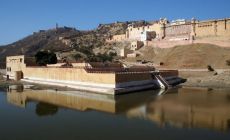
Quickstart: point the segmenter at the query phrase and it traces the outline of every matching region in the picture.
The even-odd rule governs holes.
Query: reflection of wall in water
[[[77,92],[69,91],[64,91],[42,90],[35,90],[25,89],[24,91],[20,93],[15,90],[11,90],[7,94],[8,101],[13,104],[21,105],[20,104],[20,103],[24,103],[24,108],[26,103],[26,102],[30,100],[35,101],[46,103],[58,106],[82,111],[93,110],[101,111],[111,113],[124,113],[133,108],[142,104],[143,104],[153,95],[152,92],[145,92],[142,94],[135,94],[129,95],[131,94],[114,97],[106,95],[89,93],[81,92],[75,91]]]
[[[26,98],[25,94],[22,93],[23,89],[23,86],[16,86],[15,89],[12,89],[12,87],[10,88],[9,86],[7,89],[7,100],[8,102],[17,106],[25,108],[26,104]]]
[[[86,98],[72,95],[70,93],[69,95],[58,92],[46,90],[37,91],[29,90],[24,90],[24,92],[20,93],[14,90],[11,90],[11,91],[7,93],[7,97],[8,101],[9,102],[15,105],[25,107],[26,102],[30,100],[42,102],[51,104],[55,105],[72,109],[80,110],[81,111],[85,111],[89,109],[94,109],[109,112],[115,112],[114,104],[116,104],[112,101],[106,101],[100,100],[100,102],[99,102],[96,100]]]
[[[147,114],[148,118],[162,125],[169,123],[175,126],[182,127],[189,127],[193,128],[195,127],[215,129],[223,131],[225,130],[229,130],[230,126],[230,101],[227,94],[219,93],[215,93],[215,94],[210,91],[206,90],[195,90],[191,91],[191,89],[188,90],[184,89],[180,89],[178,95],[167,95],[160,100],[152,102],[147,106]]]
[[[141,118],[150,120],[158,123],[162,125],[169,123],[173,125],[178,127],[207,128],[219,130],[229,130],[230,125],[230,96],[223,93],[219,93],[215,89],[215,93],[211,91],[205,90],[178,89],[180,90],[173,92],[179,94],[172,94],[168,93],[160,98],[156,98],[154,91],[134,94],[128,94],[123,96],[117,96],[113,98],[107,95],[95,94],[78,92],[77,94],[70,91],[57,91],[45,90],[39,91],[26,89],[22,92],[17,92],[16,90],[12,90],[7,93],[7,98],[10,103],[23,107],[25,107],[27,101],[31,100],[46,103],[60,107],[63,107],[81,111],[94,110],[110,113],[114,114],[121,113],[125,115],[129,118]],[[50,111],[57,111],[53,106]]]

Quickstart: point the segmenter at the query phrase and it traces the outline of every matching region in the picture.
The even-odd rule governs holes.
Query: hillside
[[[107,48],[114,48],[115,44],[112,46],[105,43],[105,39],[112,35],[123,34],[127,28],[128,24],[132,23],[136,26],[140,26],[149,23],[145,21],[131,21],[129,22],[119,22],[108,24],[100,24],[96,29],[87,31],[81,31],[74,28],[66,27],[62,27],[46,30],[41,30],[30,35],[20,40],[8,45],[4,46],[0,46],[0,68],[5,62],[5,57],[12,55],[19,55],[23,54],[27,56],[34,56],[38,51],[43,50],[48,50],[61,53],[64,52],[68,55],[68,51],[70,55],[70,60],[75,59],[74,55],[79,54],[83,57],[88,57],[89,53],[92,55],[96,49],[98,54],[101,49],[103,53],[107,53],[104,51],[109,49]],[[64,43],[60,40],[60,37],[66,38],[72,42],[68,45]],[[82,52],[75,52],[80,49]]]
[[[226,66],[226,60],[230,60],[230,48],[225,48],[210,44],[191,44],[193,45],[176,46],[172,48],[165,49],[155,48],[147,47],[149,48],[143,48],[139,51],[143,54],[139,57],[135,59],[137,60],[139,59],[152,61],[156,64],[160,64],[160,61],[164,63],[163,67],[170,68],[207,68],[207,65],[211,65],[215,68],[230,68],[230,66]]]
[[[81,32],[76,30],[77,29],[69,28],[60,28],[58,29],[51,29],[46,31],[42,30],[38,31],[40,32],[35,32],[27,37],[11,44],[4,46],[0,47],[0,58],[1,60],[5,58],[8,55],[18,55],[23,54],[27,56],[32,56],[38,51],[44,49],[57,51],[56,50],[64,49],[66,46],[58,40],[58,37],[61,36],[70,35],[77,36],[81,35]]]

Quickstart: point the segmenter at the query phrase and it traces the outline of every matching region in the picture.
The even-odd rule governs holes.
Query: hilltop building
[[[230,18],[221,19],[209,20],[199,21],[193,18],[194,19],[192,19],[188,21],[184,19],[172,20],[174,21],[170,22],[166,19],[161,19],[158,21],[154,22],[150,25],[140,26],[134,26],[134,24],[129,24],[125,34],[115,35],[106,40],[108,41],[106,42],[111,42],[130,41],[128,42],[137,41],[142,41],[147,47],[148,45],[162,47],[173,46],[169,44],[175,44],[170,42],[173,42],[171,41],[177,42],[180,44],[189,44],[194,42],[194,40],[197,40],[205,38],[216,37],[222,37],[229,38],[230,36]]]

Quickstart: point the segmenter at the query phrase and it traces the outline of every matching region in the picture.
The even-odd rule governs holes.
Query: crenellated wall
[[[167,19],[163,20],[162,19],[158,22],[155,22],[151,25],[142,26],[138,27],[134,27],[133,25],[128,26],[126,33],[127,34],[121,35],[114,35],[111,41],[148,41],[155,40],[165,41],[163,40],[172,41],[176,41],[191,40],[203,38],[216,37],[230,37],[230,18],[225,18],[227,19],[208,20],[204,21],[198,21],[194,19],[190,21],[186,21],[177,23],[171,22],[173,23],[169,23],[165,20]],[[154,32],[155,36],[149,40],[143,40],[142,37],[145,32]],[[193,41],[189,42],[187,43],[193,43],[191,42]]]
[[[170,38],[180,38],[189,39],[190,37],[190,35],[192,31],[191,24],[183,24],[181,25],[170,25],[165,28],[165,37]]]
[[[196,37],[201,37],[218,36],[229,37],[230,35],[230,19],[220,19],[222,20],[217,20],[203,21],[196,23],[195,28]]]

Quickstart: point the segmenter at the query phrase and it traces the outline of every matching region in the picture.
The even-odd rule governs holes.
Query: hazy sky
[[[41,29],[47,29],[55,27],[56,22],[61,26],[68,26],[75,27],[78,29],[82,29],[86,30],[96,28],[99,23],[109,23],[117,21],[140,20],[157,20],[161,17],[166,17],[171,20],[181,18],[190,19],[194,17],[198,19],[209,19],[230,17],[230,0],[0,0],[0,45],[11,43]]]

